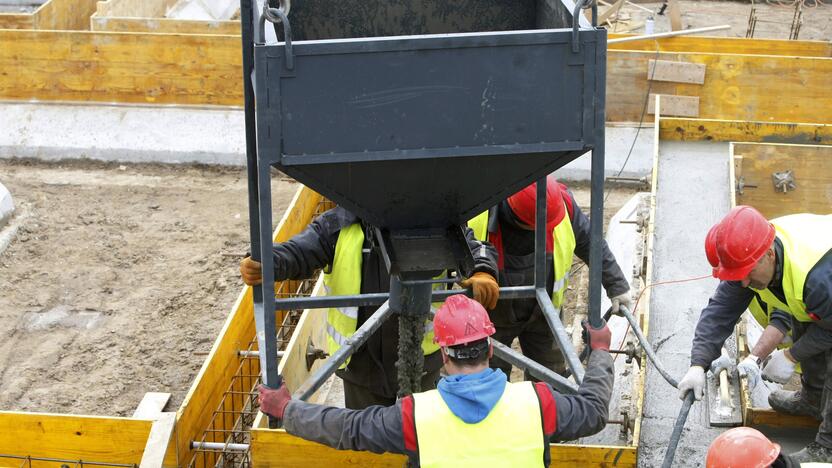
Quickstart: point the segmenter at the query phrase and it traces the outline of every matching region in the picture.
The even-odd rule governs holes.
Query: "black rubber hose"
[[[681,438],[681,434],[692,405],[695,400],[693,391],[688,391],[681,407],[674,426],[662,464],[662,468],[671,468],[675,455],[676,449]]]

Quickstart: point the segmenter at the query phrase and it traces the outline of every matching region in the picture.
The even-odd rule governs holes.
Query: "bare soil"
[[[0,257],[0,409],[7,410],[130,416],[146,391],[172,392],[168,409],[177,409],[210,349],[241,288],[237,267],[240,256],[249,249],[246,170],[198,166],[127,165],[123,166],[85,161],[54,164],[14,160],[0,162],[0,180],[9,188],[19,208],[17,218],[21,225],[16,238]],[[283,213],[298,184],[281,178],[274,186],[275,213]]]

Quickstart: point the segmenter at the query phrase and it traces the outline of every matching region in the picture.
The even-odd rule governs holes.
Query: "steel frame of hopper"
[[[280,98],[271,94],[266,78],[269,64],[280,63],[291,72],[294,66],[289,20],[281,9],[267,9],[271,21],[282,24],[285,35],[276,55],[265,46],[265,14],[249,0],[241,0],[245,109],[252,257],[262,263],[263,281],[254,291],[254,310],[263,382],[270,387],[280,386],[281,380],[277,372],[275,332],[275,310],[305,309],[383,304],[332,357],[297,390],[294,397],[306,399],[391,315],[390,295],[382,293],[346,296],[298,298],[275,300],[272,246],[271,166],[281,161],[280,145],[282,136],[270,131],[267,124],[280,119],[274,104]],[[592,122],[591,147],[584,142],[557,142],[553,145],[541,143],[536,151],[592,151],[589,305],[589,321],[595,328],[602,324],[600,309],[604,166],[604,116],[605,70],[596,63],[596,78],[591,98],[595,111]],[[535,298],[539,304],[576,382],[580,384],[584,374],[584,369],[546,289],[546,176],[537,181],[537,199],[535,243],[535,279],[533,285],[501,289],[501,299]],[[562,392],[576,392],[576,385],[552,372],[547,372],[537,363],[506,348],[497,347],[494,352],[509,360],[516,366],[527,368]],[[397,153],[371,154],[348,154],[347,160],[367,160],[383,156],[387,160],[398,160]],[[463,289],[433,292],[431,300],[440,301],[453,294],[466,293]],[[376,51],[379,47],[378,41],[363,45],[358,41],[350,47]],[[572,37],[573,53],[578,46],[579,29],[576,24]],[[598,33],[600,53],[605,58],[605,36]],[[495,35],[488,38],[489,45],[500,45],[501,37]],[[435,150],[427,149],[419,157],[439,156]],[[507,153],[512,152],[504,147],[489,150]],[[452,34],[437,38],[437,47],[442,47],[440,42]],[[528,144],[514,151],[530,151]],[[311,158],[326,159],[323,154]],[[457,148],[458,155],[467,150]]]

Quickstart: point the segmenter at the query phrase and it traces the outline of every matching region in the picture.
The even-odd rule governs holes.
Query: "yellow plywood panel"
[[[34,28],[44,30],[89,30],[89,18],[95,12],[97,0],[49,0],[40,7],[34,14]]]
[[[240,37],[223,36],[118,34],[114,33],[5,30],[0,33],[0,77],[0,98],[23,99],[157,103],[240,105],[242,100]]]
[[[696,36],[679,36],[650,40],[644,40],[615,44],[609,44],[609,50],[641,50],[654,52],[658,50],[664,52],[694,52],[716,54],[780,55],[785,56],[832,57],[832,43],[825,41],[802,41],[716,37]],[[610,34],[609,39],[623,38],[634,36],[627,34]]]
[[[691,117],[696,117],[699,113],[699,97],[693,96],[662,95],[662,114],[665,115]],[[648,100],[648,107],[647,114],[653,115],[655,112],[654,106],[656,95],[651,93]]]
[[[176,433],[178,447],[169,447],[165,466],[185,466],[192,458],[193,452],[190,446],[191,441],[200,439],[204,430],[208,427],[214,410],[218,407],[227,388],[240,362],[237,350],[246,349],[255,336],[253,313],[252,288],[246,286],[241,293],[202,367],[183,402],[178,413],[178,423]],[[304,229],[311,220],[322,197],[311,189],[301,186],[277,227],[275,241],[284,241]],[[179,463],[175,460],[178,452]]]
[[[6,412],[0,411],[0,453],[17,455],[127,464],[140,462],[153,421],[124,418],[66,415],[35,413]],[[55,464],[35,463],[31,466],[56,466]],[[9,460],[0,459],[3,464]]]
[[[92,16],[91,21],[91,28],[95,31],[164,33],[185,34],[230,35],[240,35],[241,26],[239,21],[211,21],[183,20],[163,18],[137,18]]]
[[[832,144],[832,125],[824,124],[777,122],[745,121],[712,119],[678,118],[662,116],[660,134],[661,140],[698,141],[746,142],[760,142],[806,144],[820,145],[825,144]]]
[[[705,65],[707,70],[704,85],[693,84],[650,82],[650,93],[695,96],[700,96],[699,114],[700,118],[781,122],[832,123],[832,95],[826,88],[827,77],[832,75],[832,59],[776,56],[621,51],[612,50],[608,52],[607,83],[607,120],[617,122],[638,122],[642,116],[647,92],[647,64],[650,59],[687,62]]]
[[[34,29],[34,14],[20,14],[0,13],[0,29]]]
[[[754,206],[768,218],[772,218],[794,213],[809,212],[824,214],[832,213],[832,147],[827,146],[743,143],[733,144],[733,153],[735,157],[742,156],[741,174],[746,186],[743,191],[736,194],[737,204],[744,204]],[[772,178],[773,172],[782,172],[788,170],[793,171],[796,188],[785,193],[775,188]],[[747,187],[753,184],[757,187]]]

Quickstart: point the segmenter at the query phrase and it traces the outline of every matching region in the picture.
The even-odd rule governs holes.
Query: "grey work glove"
[[[631,313],[632,311],[633,303],[631,295],[629,290],[626,292],[610,298],[611,302],[611,309],[613,314],[618,315],[622,315],[619,310],[622,305],[626,307]]]
[[[787,357],[784,350],[779,349],[774,351],[762,369],[762,377],[766,380],[782,384],[784,384],[788,382],[795,371],[796,363]]]
[[[749,355],[737,365],[737,369],[740,376],[745,376],[747,380],[750,389],[753,389],[759,381],[761,377],[761,370],[758,363],[759,359],[757,356]]]
[[[703,367],[699,366],[691,366],[683,378],[678,384],[679,396],[680,399],[684,400],[688,391],[692,391],[696,400],[701,400],[704,393],[705,381],[705,372]]]
[[[725,354],[721,354],[719,358],[715,359],[711,364],[710,369],[714,376],[718,377],[720,372],[723,370],[727,371],[729,376],[731,376],[736,366],[734,360]]]

